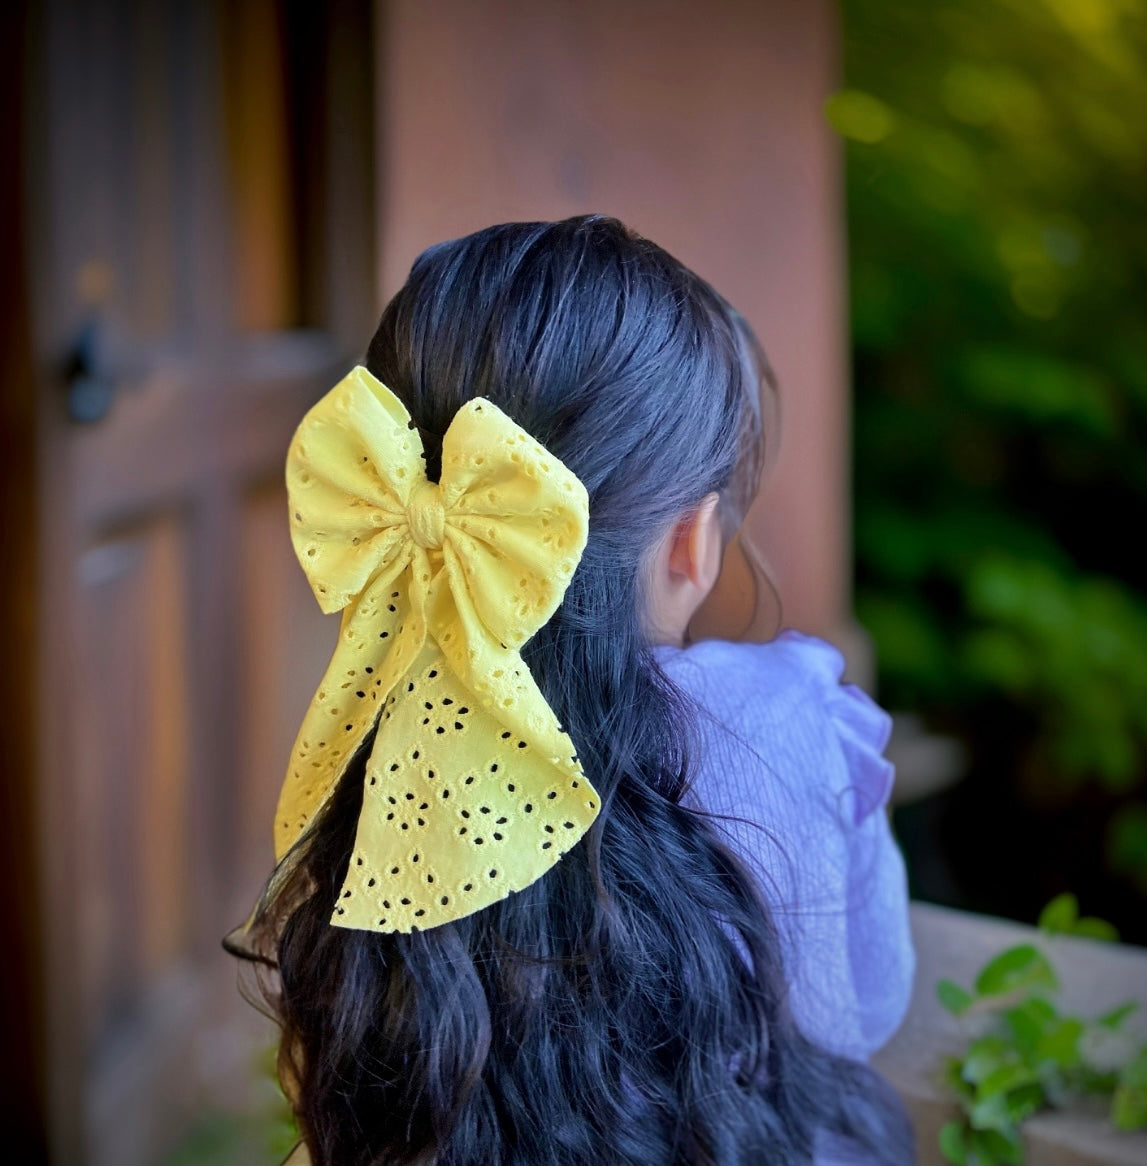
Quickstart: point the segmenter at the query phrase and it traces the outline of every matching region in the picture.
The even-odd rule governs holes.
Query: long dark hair
[[[559,222],[500,225],[426,251],[383,315],[365,364],[405,402],[423,437],[431,479],[438,475],[441,437],[461,404],[478,395],[492,400],[575,472],[590,493],[590,539],[562,606],[522,652],[602,798],[602,811],[583,841],[536,884],[468,918],[409,936],[332,928],[329,921],[351,852],[369,742],[360,750],[329,804],[273,880],[250,930],[251,943],[278,972],[268,985],[268,1000],[283,1029],[279,1063],[315,1166],[561,1166],[785,1163],[810,1161],[818,1138],[835,1136],[869,1162],[911,1162],[910,1141],[900,1108],[870,1070],[811,1046],[790,1021],[777,933],[754,883],[706,816],[681,804],[690,779],[692,710],[660,669],[642,626],[645,553],[681,513],[734,482],[760,438],[753,401],[759,376],[736,316],[708,285],[665,252],[609,218],[593,216]]]

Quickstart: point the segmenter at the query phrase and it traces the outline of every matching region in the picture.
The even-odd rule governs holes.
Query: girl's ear
[[[690,620],[715,583],[720,569],[723,550],[719,517],[717,512],[718,494],[710,493],[696,507],[680,516],[655,550],[649,565],[647,581],[648,609],[646,614],[651,638],[657,643],[681,645]]]
[[[722,549],[721,529],[717,511],[720,496],[714,492],[707,495],[696,509],[681,516],[675,524],[670,535],[668,566],[670,571],[704,592],[701,599],[712,589],[720,568]]]

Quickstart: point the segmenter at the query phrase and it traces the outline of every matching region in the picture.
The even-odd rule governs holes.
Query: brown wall
[[[383,296],[393,293],[422,247],[501,220],[555,218],[591,210],[614,214],[672,251],[716,285],[756,326],[782,382],[784,437],[780,462],[751,521],[760,527],[782,593],[785,623],[839,638],[845,627],[848,603],[847,463],[840,159],[820,111],[835,82],[835,7],[827,0],[433,0],[393,0],[383,5],[380,23],[380,267]]]

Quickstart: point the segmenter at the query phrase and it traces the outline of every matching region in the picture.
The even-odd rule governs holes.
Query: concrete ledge
[[[897,1036],[874,1059],[874,1066],[894,1085],[907,1105],[917,1132],[920,1166],[944,1163],[937,1148],[938,1129],[958,1112],[938,1080],[944,1056],[962,1051],[968,1040],[957,1021],[939,1005],[934,991],[937,980],[948,978],[968,986],[981,967],[1002,948],[1033,941],[1047,953],[1061,979],[1060,1008],[1075,1015],[1093,1017],[1128,1000],[1139,1000],[1143,1010],[1127,1023],[1142,1041],[1147,1023],[1147,949],[1098,943],[1074,938],[1045,936],[1033,928],[916,902],[910,909],[918,959],[917,975],[909,1013]],[[1025,1123],[1027,1166],[1145,1166],[1147,1162],[1147,1132],[1122,1134],[1111,1128],[1102,1109],[1082,1109],[1036,1116]]]

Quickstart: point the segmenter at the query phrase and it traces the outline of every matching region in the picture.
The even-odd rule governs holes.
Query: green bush
[[[894,706],[914,708],[969,741],[974,766],[989,754],[1018,758],[1013,778],[1029,799],[1105,798],[1108,804],[1107,853],[1113,876],[1147,893],[1147,559],[1140,547],[1147,514],[1147,214],[1147,4],[1142,0],[958,0],[936,5],[904,0],[845,0],[845,88],[828,101],[827,117],[846,140],[855,397],[857,610],[877,641],[882,696]]]

